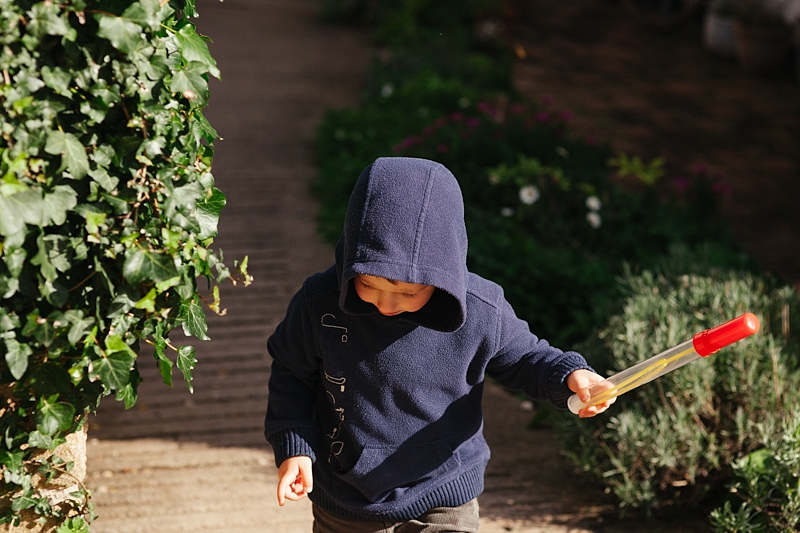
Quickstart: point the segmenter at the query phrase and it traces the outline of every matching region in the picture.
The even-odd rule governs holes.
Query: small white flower
[[[461,97],[458,101],[458,105],[461,109],[465,109],[469,106],[471,102],[470,102],[469,98],[465,97]]]
[[[599,211],[602,206],[602,203],[598,197],[593,195],[588,197],[587,198],[585,204],[588,209],[592,211]]]
[[[594,211],[590,211],[590,212],[586,214],[586,219],[590,226],[595,229],[599,228],[601,225],[601,218],[598,213]]]
[[[512,208],[508,207],[505,207],[501,208],[500,213],[503,217],[510,217],[514,215],[514,211]]]
[[[386,98],[390,97],[393,93],[394,92],[394,88],[392,84],[390,83],[386,83],[382,86],[381,91],[381,96],[385,98]]]
[[[500,181],[499,176],[498,176],[495,174],[491,174],[490,176],[489,174],[488,180],[491,185],[497,185],[499,182]]]
[[[562,146],[558,146],[555,150],[558,155],[566,159],[569,155],[569,151],[565,148]]]
[[[527,205],[531,205],[537,201],[540,197],[540,192],[537,187],[531,185],[527,185],[520,188],[519,193],[519,197],[521,202]]]

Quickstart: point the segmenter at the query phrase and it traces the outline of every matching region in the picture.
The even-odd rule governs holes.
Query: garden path
[[[276,477],[271,454],[261,435],[269,365],[264,348],[268,334],[280,320],[287,301],[307,274],[327,267],[333,253],[316,235],[314,223],[315,204],[306,191],[315,173],[311,138],[325,108],[353,105],[369,56],[364,37],[350,30],[320,26],[314,21],[318,0],[198,0],[198,30],[214,39],[211,50],[223,73],[222,82],[212,81],[212,99],[206,115],[224,138],[216,143],[214,175],[228,198],[217,241],[229,262],[247,255],[255,282],[250,287],[225,288],[222,297],[228,316],[209,319],[210,342],[197,343],[199,365],[195,371],[194,394],[189,394],[177,375],[174,390],[162,385],[154,365],[143,364],[139,403],[128,412],[108,398],[90,425],[88,487],[93,490],[98,519],[92,527],[93,533],[247,532],[302,533],[310,531],[310,511],[307,501],[278,508],[273,497]],[[547,429],[524,430],[530,416],[516,399],[491,386],[486,393],[486,435],[494,451],[481,501],[482,532],[551,533],[667,531],[706,532],[705,525],[682,519],[680,524],[641,524],[611,520],[612,505],[598,489],[584,486],[559,454],[558,447]],[[614,2],[576,0],[572,3],[549,3],[536,23],[526,23],[520,36],[529,58],[516,64],[519,84],[532,95],[551,94],[558,105],[571,107],[587,129],[597,119],[597,133],[623,133],[632,153],[643,153],[634,142],[649,139],[660,147],[672,131],[651,118],[647,97],[635,92],[648,85],[626,81],[623,75],[635,65],[590,76],[594,69],[620,55],[630,64],[630,33],[594,40],[594,47],[606,44],[602,62],[570,31],[595,8],[614,9]],[[795,246],[796,215],[789,192],[796,198],[797,172],[793,180],[733,193],[740,211],[726,209],[730,216],[754,219],[773,241],[780,235],[784,246]],[[797,134],[797,123],[790,123],[791,110],[782,109],[776,120],[781,133],[764,126],[761,113],[754,128],[776,146],[786,147],[784,132]],[[773,177],[788,163],[774,162],[768,147],[749,148],[770,170]],[[785,81],[741,81],[762,96],[775,84],[796,97]],[[691,71],[677,85],[682,95],[704,76]],[[774,193],[767,205],[783,215],[761,220],[765,191]],[[776,266],[796,264],[797,253],[769,257]],[[695,141],[669,147],[673,154],[694,153]],[[752,237],[749,246],[758,253],[770,248]],[[628,130],[611,122],[614,116],[628,118]],[[714,161],[728,161],[721,152]],[[701,55],[687,54],[694,62]]]

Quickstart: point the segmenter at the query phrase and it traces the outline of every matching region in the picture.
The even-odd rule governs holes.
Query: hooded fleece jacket
[[[291,300],[285,317],[268,340],[268,350],[273,359],[264,434],[273,448],[277,466],[288,457],[303,455],[313,458],[314,490],[309,496],[316,505],[343,518],[400,521],[414,518],[435,507],[462,505],[482,493],[484,470],[491,454],[483,436],[482,393],[486,375],[536,401],[548,401],[563,410],[570,393],[564,381],[572,371],[590,367],[579,353],[561,351],[531,333],[527,323],[517,317],[497,284],[469,272],[466,265],[467,241],[461,192],[454,176],[439,163],[415,158],[379,158],[363,171],[352,193],[341,238],[335,250],[335,266],[308,278]],[[359,273],[436,287],[430,301],[420,310],[387,317],[358,297],[352,281]]]

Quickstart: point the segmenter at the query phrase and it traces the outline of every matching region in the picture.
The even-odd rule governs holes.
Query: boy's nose
[[[397,303],[395,299],[390,297],[380,297],[376,303],[377,308],[381,314],[388,315],[397,314]]]

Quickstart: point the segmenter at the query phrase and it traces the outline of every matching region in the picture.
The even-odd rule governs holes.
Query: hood
[[[410,283],[432,285],[437,289],[429,302],[417,312],[388,317],[441,331],[456,331],[466,320],[466,294],[468,273],[466,264],[467,242],[462,193],[453,174],[441,164],[425,159],[390,157],[378,159],[361,173],[350,197],[344,228],[336,249],[336,263],[340,289],[340,306],[344,312],[356,315],[379,314],[376,308],[360,299],[353,286],[353,278],[360,273]]]

